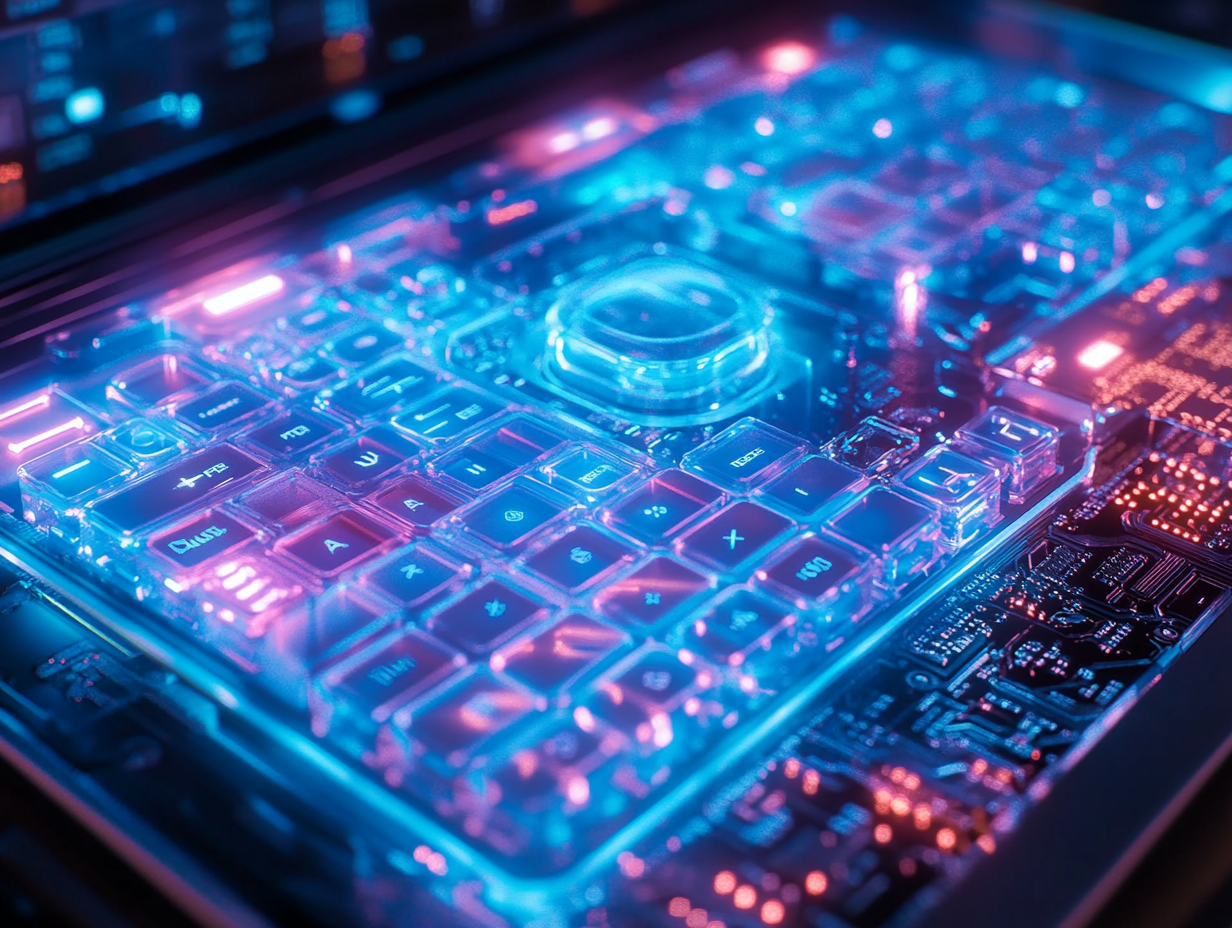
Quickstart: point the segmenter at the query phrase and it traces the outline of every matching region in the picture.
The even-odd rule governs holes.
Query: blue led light
[[[96,88],[84,88],[70,94],[65,100],[65,113],[70,122],[77,124],[81,124],[93,121],[101,117],[104,112],[104,101],[101,91]]]
[[[185,128],[192,128],[199,124],[202,112],[202,104],[199,96],[193,93],[185,93],[179,99],[179,121],[181,126]]]
[[[370,90],[354,90],[343,94],[334,99],[331,104],[331,113],[339,122],[350,123],[361,121],[370,117],[380,109],[381,99],[378,94]]]

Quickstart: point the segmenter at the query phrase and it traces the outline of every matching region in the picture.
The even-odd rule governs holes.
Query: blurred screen
[[[343,123],[365,119],[380,109],[385,95],[424,77],[567,20],[618,5],[619,0],[0,0],[0,225],[36,218],[103,193],[110,193],[257,138],[325,115]]]

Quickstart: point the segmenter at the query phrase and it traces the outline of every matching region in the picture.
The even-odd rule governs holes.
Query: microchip
[[[953,608],[949,614],[926,625],[923,629],[909,637],[905,645],[907,652],[944,670],[954,665],[975,649],[987,642],[994,632],[983,607],[964,607]]]

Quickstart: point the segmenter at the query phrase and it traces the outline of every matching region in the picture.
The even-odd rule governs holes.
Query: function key
[[[223,444],[184,459],[101,501],[94,508],[94,512],[128,532],[159,520],[187,507],[198,504],[223,487],[233,487],[241,480],[264,469],[262,464],[231,446]]]
[[[527,560],[530,568],[557,586],[569,591],[580,589],[632,556],[631,549],[586,524],[572,530]]]
[[[177,355],[166,354],[133,368],[113,378],[112,385],[121,395],[138,406],[146,407],[160,405],[163,401],[210,380],[206,374]]]
[[[99,488],[129,471],[128,467],[87,442],[74,444],[61,448],[21,465],[18,471],[19,478],[23,481],[32,481],[64,499],[69,499]]]
[[[595,598],[595,607],[606,614],[614,615],[648,626],[657,622],[677,607],[709,588],[710,584],[707,578],[668,557],[660,556],[654,558],[630,574],[614,582],[605,585]]]
[[[504,409],[503,405],[484,395],[465,387],[459,387],[428,398],[395,417],[393,424],[398,428],[430,441],[441,441],[451,438],[491,417]]]
[[[792,521],[755,503],[741,501],[731,505],[682,536],[677,543],[678,550],[693,559],[723,570],[731,570],[763,548],[773,540],[795,526]]]
[[[429,394],[439,379],[435,374],[404,358],[396,357],[382,362],[374,368],[338,387],[321,391],[316,398],[317,404],[323,408],[337,410],[354,419],[359,419],[383,415]]]
[[[627,641],[625,634],[586,616],[576,614],[567,616],[535,637],[522,640],[507,647],[492,657],[491,664],[494,670],[502,671],[516,680],[539,692],[550,695],[560,690],[587,670],[597,665]]]
[[[228,551],[254,536],[254,531],[222,512],[209,512],[187,523],[154,537],[149,543],[149,548],[181,567],[194,567]]]
[[[364,653],[336,666],[325,674],[322,683],[327,693],[343,700],[341,708],[378,723],[388,720],[394,708],[425,692],[432,686],[446,679],[452,671],[465,664],[464,659],[430,637],[416,631],[408,630],[383,640]]]
[[[472,446],[458,453],[449,455],[430,464],[431,470],[436,474],[443,475],[455,481],[462,486],[475,491],[481,491],[517,470],[517,465],[496,458]]]
[[[274,458],[285,458],[308,450],[338,432],[338,426],[324,419],[299,411],[292,411],[248,433],[247,442]]]
[[[318,466],[321,474],[346,487],[357,487],[371,482],[404,463],[415,455],[419,449],[388,427],[377,427],[335,449],[321,455]]]
[[[396,518],[417,528],[426,529],[456,509],[459,504],[441,495],[422,478],[415,476],[398,479],[392,486],[383,488],[369,498],[370,502]]]
[[[392,531],[355,511],[343,511],[332,516],[325,522],[280,542],[279,548],[305,565],[313,572],[322,576],[334,576],[350,565],[379,549],[395,536]]]
[[[682,461],[682,468],[703,474],[723,486],[739,490],[763,480],[787,463],[805,452],[807,442],[749,417],[736,423],[684,457]]]
[[[603,522],[624,534],[650,544],[656,544],[669,537],[695,516],[722,496],[722,492],[711,484],[677,470],[666,470],[651,478],[643,487],[626,497],[603,515]]]
[[[761,488],[758,493],[795,513],[806,516],[815,515],[830,503],[857,492],[865,486],[866,482],[860,471],[826,457],[812,455],[799,462]]]
[[[429,621],[428,628],[437,636],[471,653],[486,653],[541,613],[543,606],[498,581],[488,581],[443,610]]]
[[[516,483],[497,491],[467,511],[461,518],[468,530],[496,547],[507,548],[517,545],[564,511],[565,506],[534,491],[535,484]]]
[[[199,431],[214,432],[235,424],[272,404],[270,398],[238,382],[225,382],[216,385],[194,399],[177,407],[174,414],[177,420]]]
[[[440,556],[421,546],[408,546],[396,552],[383,562],[373,567],[364,574],[363,583],[378,590],[404,607],[417,606],[442,593],[450,583],[469,577],[473,569],[468,566],[456,566]]]
[[[559,460],[547,465],[543,469],[550,483],[591,495],[602,495],[637,470],[632,463],[589,447],[581,447],[568,452]]]

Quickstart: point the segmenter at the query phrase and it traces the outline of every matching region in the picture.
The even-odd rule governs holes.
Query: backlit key
[[[531,695],[478,673],[470,677],[433,702],[407,715],[406,726],[409,735],[455,767],[463,765],[471,752],[484,741],[532,711],[534,704]],[[396,725],[404,720],[402,712],[396,712],[393,717]]]
[[[149,543],[149,547],[171,562],[181,567],[192,568],[232,549],[253,537],[254,532],[230,516],[220,512],[210,512],[153,538]]]
[[[542,607],[524,595],[497,581],[488,581],[433,617],[428,624],[429,630],[439,637],[471,653],[485,653],[507,638],[518,629],[540,614]]]
[[[379,723],[386,721],[395,707],[405,703],[447,678],[452,671],[465,664],[464,659],[432,638],[417,631],[408,630],[387,638],[375,644],[367,651],[336,666],[324,675],[323,684],[326,690],[345,701],[346,710]]]
[[[395,537],[393,532],[369,518],[353,510],[335,514],[323,523],[285,540],[279,546],[282,551],[295,558],[318,575],[332,576],[374,552]]]
[[[516,483],[497,492],[461,517],[463,522],[472,533],[498,547],[505,548],[518,544],[561,513],[565,506],[532,491],[533,484]]]
[[[645,625],[654,624],[678,606],[709,588],[709,582],[704,576],[669,558],[660,556],[653,559],[632,573],[614,582],[605,585],[595,598],[595,604],[602,612]]]
[[[316,403],[324,409],[335,409],[352,418],[358,419],[382,415],[428,394],[439,379],[435,374],[403,358],[396,357],[382,362],[375,368],[339,387],[320,391]]]
[[[370,498],[373,504],[396,518],[417,528],[428,528],[455,509],[459,504],[438,493],[422,478],[413,476],[399,479],[391,486],[382,489]]]
[[[565,687],[567,683],[597,664],[628,640],[622,632],[582,615],[569,615],[535,637],[525,639],[510,645],[492,657],[490,665],[539,692],[550,695]]]
[[[177,407],[175,411],[176,420],[192,428],[204,432],[215,432],[240,422],[272,404],[270,398],[240,383],[229,382],[216,385],[198,397]]]
[[[588,585],[633,555],[632,549],[586,524],[572,530],[529,559],[527,563],[534,571],[565,590],[573,591]]]
[[[292,411],[247,433],[247,442],[274,458],[286,458],[311,449],[338,431],[338,426],[322,418],[299,411]]]
[[[385,427],[377,427],[343,445],[337,449],[323,454],[320,459],[320,473],[342,487],[358,487],[372,482],[413,457],[418,449],[393,430]]]
[[[733,425],[684,457],[681,467],[700,473],[724,486],[737,489],[760,482],[784,464],[804,452],[806,444],[797,438],[751,418],[746,418]]]
[[[740,501],[731,505],[681,537],[677,544],[679,551],[695,560],[723,570],[733,569],[795,525],[790,520],[752,502]]]
[[[406,546],[366,572],[361,581],[404,607],[419,606],[435,597],[439,598],[449,584],[469,577],[473,570],[468,566],[457,566],[422,546]]]
[[[205,374],[179,356],[167,354],[129,370],[113,379],[112,386],[122,395],[138,406],[154,406],[208,380]]]
[[[669,470],[656,475],[643,487],[625,498],[603,515],[603,522],[624,534],[651,544],[659,543],[676,532],[709,505],[722,497],[722,491],[706,482],[677,470]]]
[[[438,442],[451,438],[462,432],[475,426],[499,412],[504,408],[489,398],[471,389],[459,387],[430,397],[395,417],[393,423],[396,427],[429,441]]]
[[[831,503],[862,489],[866,482],[862,474],[854,468],[823,456],[810,456],[799,462],[761,488],[758,492],[790,511],[807,516],[813,515]]]

